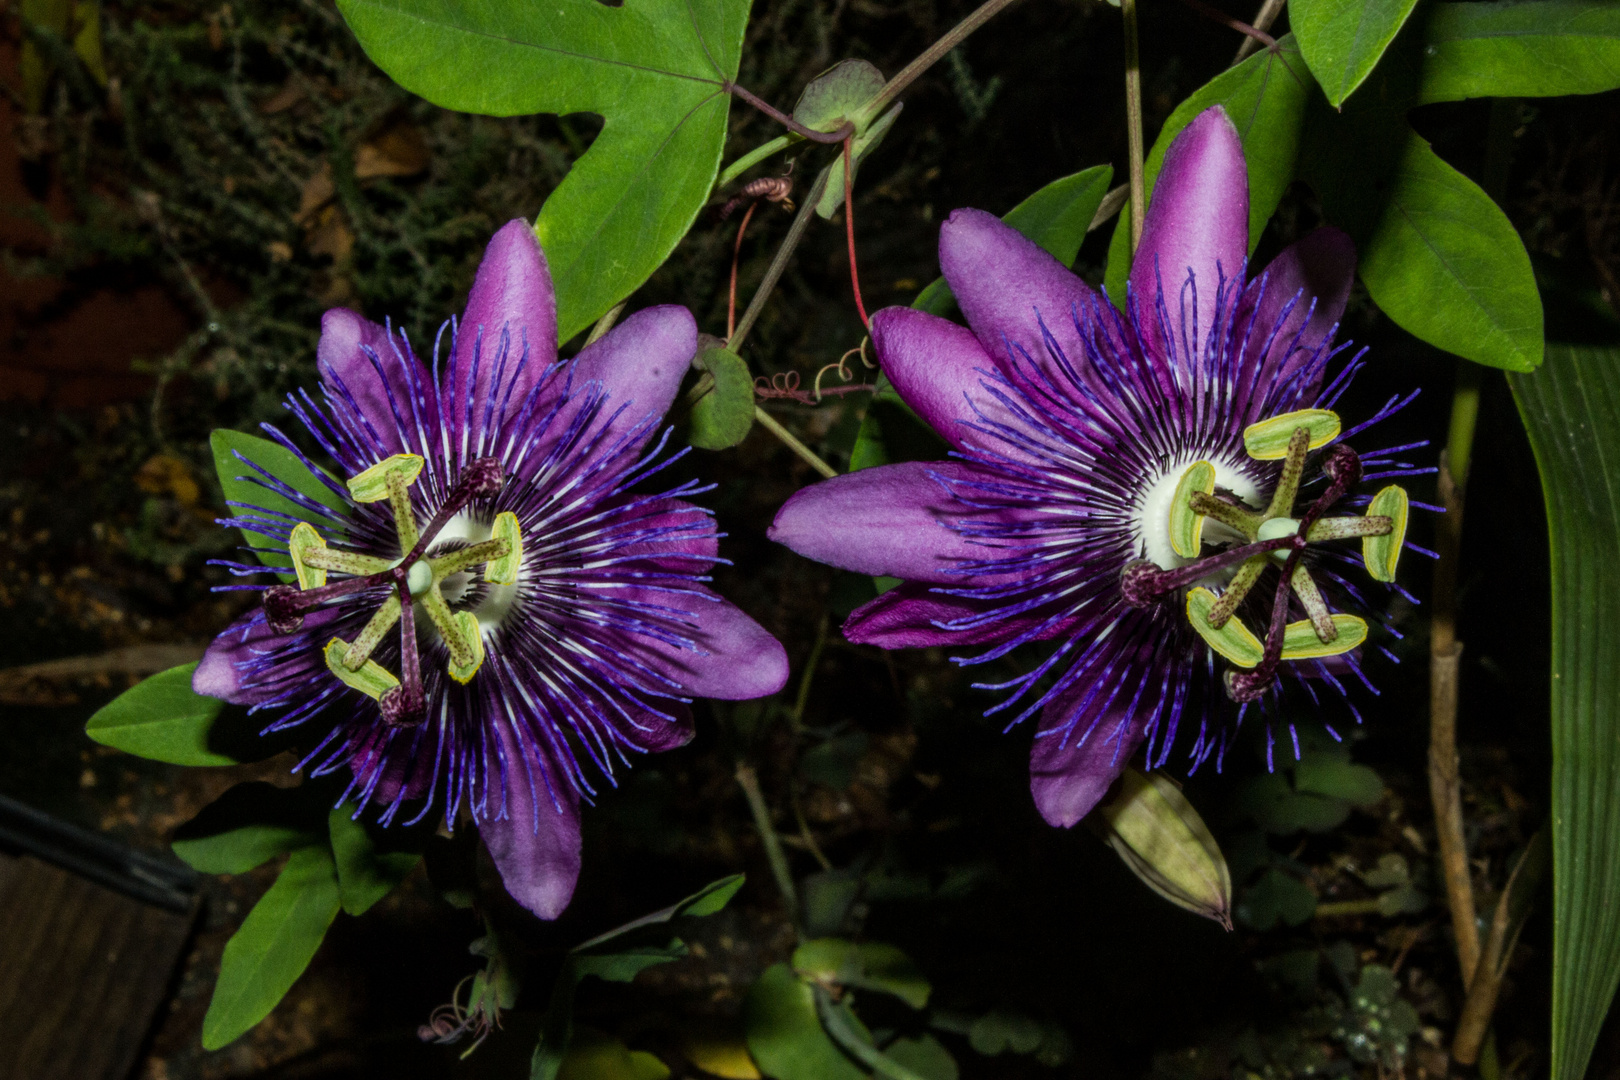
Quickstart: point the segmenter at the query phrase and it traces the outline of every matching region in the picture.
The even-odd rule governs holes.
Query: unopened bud
[[[1123,773],[1112,799],[1098,807],[1098,832],[1142,881],[1172,904],[1214,920],[1230,931],[1231,879],[1224,857],[1209,830],[1177,786],[1163,773],[1144,774],[1128,767]]]

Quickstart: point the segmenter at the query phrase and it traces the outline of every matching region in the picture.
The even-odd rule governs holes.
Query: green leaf
[[[1071,266],[1112,180],[1112,166],[1101,165],[1062,177],[1043,186],[1004,215],[1002,220],[1045,250],[1065,266]],[[925,288],[912,304],[913,308],[942,316],[949,314],[955,299],[941,276]]]
[[[1350,804],[1344,800],[1308,793],[1297,793],[1282,775],[1274,773],[1254,777],[1239,789],[1238,806],[1240,811],[1249,815],[1267,832],[1287,835],[1298,831],[1325,832],[1337,827],[1350,815]]]
[[[884,1051],[888,1057],[925,1080],[958,1080],[959,1070],[956,1062],[950,1053],[934,1036],[926,1033],[917,1038],[899,1038],[887,1046]]]
[[[229,429],[217,429],[212,433],[210,441],[217,474],[228,503],[244,503],[272,512],[281,513],[322,526],[322,533],[331,534],[330,523],[310,510],[266,486],[269,482],[251,466],[256,465],[295,491],[347,518],[350,508],[344,498],[316,477],[296,455],[277,443]],[[244,539],[266,566],[290,567],[291,563],[282,544],[268,537],[243,528]],[[246,516],[252,511],[232,506],[227,511],[233,516]],[[293,581],[291,572],[282,575],[284,581]]]
[[[105,68],[100,21],[100,0],[80,0],[75,5],[73,13],[73,51],[88,72],[98,85],[105,87],[108,83],[108,75]]]
[[[178,829],[171,845],[178,856],[194,869],[204,873],[227,874],[245,873],[281,854],[310,845],[324,843],[322,805],[304,788],[281,788],[265,782],[250,782],[235,785]]]
[[[1260,51],[1211,80],[1176,107],[1167,120],[1143,164],[1150,207],[1153,187],[1171,141],[1199,114],[1213,105],[1223,105],[1240,134],[1247,166],[1250,199],[1249,250],[1253,252],[1289,184],[1293,181],[1313,79],[1291,34],[1279,39],[1280,52]],[[1105,284],[1116,305],[1122,304],[1130,267],[1130,209],[1128,204],[1121,210],[1109,251]]]
[[[86,733],[92,740],[144,758],[180,765],[207,766],[240,764],[237,760],[208,746],[211,727],[225,704],[220,700],[193,692],[191,682],[198,664],[194,662],[149,677],[95,712],[86,724]]]
[[[340,10],[369,56],[403,87],[447,108],[491,115],[592,112],[603,116],[603,130],[547,200],[534,225],[556,286],[560,340],[568,340],[644,282],[686,233],[707,199],[720,163],[730,99],[722,84],[736,77],[749,6],[747,0],[640,0],[614,7],[595,0],[488,0],[474,5],[447,0],[340,0]]]
[[[1325,755],[1306,753],[1296,765],[1294,771],[1294,783],[1298,791],[1343,800],[1355,806],[1368,807],[1380,801],[1384,793],[1384,785],[1376,773],[1368,767],[1347,762]]]
[[[988,1056],[996,1056],[1009,1050],[1022,1054],[1032,1053],[1040,1046],[1045,1037],[1045,1029],[1041,1023],[1022,1013],[1001,1009],[994,1009],[974,1021],[968,1032],[969,1043],[976,1052]]]
[[[1290,25],[1298,39],[1301,52],[1330,103],[1337,108],[1366,79],[1416,6],[1416,0],[1294,0],[1289,9]]]
[[[1611,0],[1542,0],[1533,4],[1515,0],[1480,3],[1435,3],[1427,11],[1422,33],[1425,48],[1419,102],[1424,103],[1479,97],[1532,97],[1598,93],[1620,87],[1620,7]]]
[[[867,156],[876,149],[896,121],[904,104],[898,102],[868,127],[858,133],[852,143],[850,164],[852,177],[858,178],[858,168]],[[829,220],[844,203],[844,165],[841,153],[825,170],[828,177],[816,209],[817,215]]]
[[[703,351],[694,362],[694,367],[712,376],[712,386],[691,408],[689,441],[694,447],[710,450],[726,449],[741,443],[751,430],[754,420],[754,383],[746,361],[733,352],[717,347]]]
[[[1298,926],[1308,921],[1315,914],[1316,898],[1306,885],[1293,876],[1274,868],[1269,870],[1253,885],[1241,891],[1238,901],[1234,908],[1234,917],[1239,923],[1252,929],[1264,931],[1272,928],[1280,922],[1289,926]]]
[[[806,942],[795,949],[791,959],[792,967],[800,976],[815,981],[878,991],[898,997],[915,1009],[925,1009],[931,988],[928,981],[910,958],[896,946],[880,942],[855,943],[835,938],[823,938]]]
[[[203,1025],[201,1044],[208,1050],[218,1049],[235,1040],[267,1016],[307,967],[340,907],[339,885],[331,852],[323,843],[293,851],[276,882],[266,892],[225,946],[219,977]]]
[[[1542,360],[1543,313],[1529,258],[1515,229],[1499,208],[1477,185],[1435,155],[1430,145],[1396,118],[1377,113],[1339,124],[1330,116],[1313,135],[1304,173],[1320,195],[1327,219],[1348,231],[1359,247],[1359,274],[1377,305],[1406,330],[1437,347],[1482,364],[1517,371],[1532,371]]]
[[[390,830],[355,820],[349,807],[340,805],[328,813],[329,836],[337,870],[343,911],[351,915],[361,915],[400,884],[421,859],[421,851],[411,850],[412,841],[419,838],[402,827]]]
[[[641,929],[666,924],[676,918],[684,916],[704,917],[717,913],[725,907],[747,880],[745,874],[735,874],[712,882],[699,891],[668,907],[641,917],[589,940],[573,949],[574,955],[598,950],[602,945]]]
[[[665,1080],[670,1074],[669,1068],[655,1055],[642,1051],[632,1051],[621,1041],[597,1030],[582,1027],[575,1034],[558,1072],[558,1080]]]
[[[818,1016],[812,987],[798,979],[787,965],[778,963],[766,969],[748,992],[743,1004],[743,1020],[749,1052],[764,1074],[777,1080],[865,1080],[865,1073],[854,1065],[825,1032]]]
[[[865,129],[866,119],[861,112],[883,89],[886,79],[878,68],[865,60],[845,59],[827,69],[806,85],[792,113],[793,119],[804,126],[820,132],[833,133],[846,121],[855,122],[858,131]]]
[[[1620,348],[1584,348],[1550,345],[1546,364],[1533,375],[1510,378],[1541,474],[1550,537],[1552,596],[1552,677],[1551,681],[1554,916],[1551,1079],[1580,1080],[1620,977],[1620,853],[1620,745],[1614,737],[1615,717],[1620,714],[1620,471]]]

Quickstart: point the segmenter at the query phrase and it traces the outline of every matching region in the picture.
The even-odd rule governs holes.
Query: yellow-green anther
[[[503,539],[484,541],[466,548],[462,548],[429,560],[432,570],[433,581],[438,582],[454,574],[505,556],[510,549],[509,543]]]
[[[1332,619],[1337,637],[1330,642],[1323,642],[1311,620],[1302,620],[1288,624],[1285,629],[1281,660],[1297,660],[1328,657],[1343,654],[1361,645],[1367,637],[1368,627],[1364,620],[1348,614],[1333,614]]]
[[[1250,558],[1242,564],[1206,616],[1210,626],[1218,630],[1224,627],[1246,595],[1256,582],[1266,567],[1267,561],[1264,555],[1257,555]]]
[[[1190,507],[1197,513],[1226,525],[1250,540],[1254,540],[1258,528],[1263,519],[1261,515],[1203,492],[1195,491],[1190,498]]]
[[[458,625],[459,636],[470,648],[470,660],[464,664],[458,663],[453,650],[448,672],[452,678],[465,685],[472,679],[483,663],[485,656],[480,628],[477,618],[471,611],[463,610],[455,614],[455,621]]]
[[[1212,625],[1209,616],[1218,602],[1217,596],[1208,589],[1201,586],[1189,590],[1186,602],[1186,615],[1192,626],[1213,650],[1239,668],[1254,668],[1264,656],[1263,644],[1238,618],[1228,618],[1220,628]]]
[[[300,589],[305,590],[322,586],[327,582],[325,569],[308,561],[310,555],[325,548],[326,542],[311,525],[301,521],[292,531],[289,540],[289,553]]]
[[[1391,528],[1387,534],[1364,537],[1362,547],[1363,560],[1371,576],[1378,581],[1391,582],[1395,580],[1397,564],[1403,546],[1409,511],[1409,499],[1404,489],[1396,485],[1391,485],[1376,493],[1367,511],[1368,517],[1381,516],[1390,518]]]
[[[1182,474],[1170,502],[1168,525],[1170,545],[1175,554],[1184,558],[1195,558],[1201,553],[1204,518],[1194,510],[1190,502],[1194,493],[1211,494],[1214,488],[1215,468],[1209,461],[1199,461],[1190,465]]]
[[[1306,409],[1279,415],[1249,426],[1242,433],[1248,455],[1258,460],[1280,460],[1287,456],[1290,442],[1295,430],[1302,427],[1309,432],[1309,449],[1316,449],[1328,443],[1339,435],[1341,428],[1340,418],[1333,411],[1322,409]]]
[[[394,565],[391,561],[358,553],[324,547],[307,550],[302,557],[306,565],[328,571],[335,571],[356,576],[364,576],[388,570]]]
[[[1231,877],[1225,859],[1205,823],[1171,779],[1160,773],[1143,774],[1132,768],[1123,770],[1115,796],[1097,808],[1108,843],[1135,874],[1154,891],[1175,905],[1217,921],[1230,930]]]
[[[1291,588],[1305,609],[1318,638],[1323,643],[1333,642],[1338,637],[1338,628],[1319,590],[1303,564],[1298,564],[1295,569],[1290,581]]]
[[[417,454],[394,454],[346,481],[350,492],[356,502],[365,503],[380,502],[390,496],[389,477],[397,475],[407,487],[419,476],[425,464],[425,459]]]
[[[332,638],[325,649],[325,658],[328,669],[349,687],[360,691],[375,699],[379,699],[387,692],[399,684],[399,680],[376,662],[368,659],[358,670],[349,670],[344,661],[350,646],[340,638]]]
[[[1386,535],[1392,531],[1393,521],[1388,517],[1377,514],[1363,517],[1341,517],[1321,519],[1313,524],[1306,538],[1312,542]]]
[[[436,586],[429,586],[417,599],[448,647],[451,657],[451,671],[459,668],[476,670],[475,644],[464,635],[464,626],[450,609]]]
[[[1295,428],[1288,444],[1282,468],[1270,504],[1262,517],[1269,518],[1290,516],[1295,502],[1303,475],[1306,457],[1309,451],[1310,432],[1306,427]]]
[[[485,567],[485,579],[492,584],[507,585],[515,584],[521,567],[523,551],[520,522],[512,512],[503,512],[497,516],[492,528],[492,538],[506,541],[510,546],[506,554],[487,563]]]

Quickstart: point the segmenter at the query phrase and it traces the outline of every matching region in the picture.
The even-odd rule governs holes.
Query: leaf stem
[[[859,281],[855,240],[855,231],[853,199],[852,137],[844,139],[842,151],[844,179],[844,199],[847,240],[853,295],[863,326],[870,330],[870,320],[865,309]]]
[[[1014,0],[987,0],[894,76],[863,110],[868,117],[876,117],[917,78],[991,18],[1010,5]]]
[[[723,189],[733,182],[736,178],[761,161],[786,148],[799,140],[795,134],[789,134],[776,137],[739,158],[723,170],[716,182],[716,187]]]
[[[805,126],[736,83],[728,81],[722,84],[726,91],[765,114],[802,138],[824,144],[834,144],[853,136],[857,127],[853,121],[847,121],[833,132],[821,132]]]
[[[1131,250],[1134,254],[1140,242],[1146,205],[1144,161],[1144,146],[1137,8],[1135,0],[1119,0],[1124,26],[1125,75],[1130,195]]]
[[[1285,0],[1264,0],[1250,27],[1263,33],[1269,29],[1283,9]],[[1244,39],[1233,61],[1233,67],[1243,60],[1260,46],[1260,39],[1250,36]]]
[[[755,420],[825,478],[830,479],[838,475],[837,471],[830,466],[798,439],[760,406],[755,405]]]
[[[727,348],[734,353],[740,353],[741,346],[760,314],[766,301],[785,270],[788,262],[808,227],[809,221],[826,188],[829,174],[828,170],[823,170],[802,204],[773,260],[733,333],[728,337]]]
[[[745,794],[756,829],[760,835],[771,870],[790,920],[797,928],[798,916],[798,899],[790,868],[779,837],[774,828],[754,767],[746,762],[738,761],[735,771],[735,778]]]

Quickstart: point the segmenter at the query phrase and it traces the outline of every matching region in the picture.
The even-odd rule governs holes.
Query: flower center
[[[1240,703],[1258,699],[1272,683],[1281,661],[1312,659],[1342,654],[1362,644],[1368,632],[1364,619],[1330,612],[1302,559],[1309,545],[1329,540],[1361,538],[1364,562],[1375,580],[1392,581],[1405,530],[1408,502],[1405,491],[1394,484],[1377,493],[1363,517],[1324,516],[1361,478],[1360,458],[1343,443],[1330,447],[1321,465],[1328,486],[1300,517],[1293,516],[1308,454],[1338,438],[1339,417],[1325,410],[1312,409],[1285,414],[1252,426],[1244,431],[1245,448],[1257,460],[1282,460],[1283,466],[1268,507],[1260,512],[1236,498],[1215,497],[1216,467],[1207,461],[1186,466],[1165,503],[1163,537],[1176,562],[1141,558],[1124,567],[1121,590],[1127,603],[1143,608],[1184,589],[1186,618],[1208,645],[1233,665],[1226,678],[1227,694]],[[1234,614],[1269,565],[1281,564],[1264,643]],[[1222,539],[1222,533],[1236,541],[1209,555],[1202,554],[1206,542]],[[1291,601],[1297,601],[1308,617],[1292,624],[1287,619]],[[1224,581],[1219,595],[1206,585]]]
[[[340,680],[378,700],[385,721],[405,725],[418,723],[426,716],[414,621],[419,607],[439,633],[450,654],[448,673],[459,682],[468,683],[484,662],[482,627],[473,611],[451,611],[443,591],[448,589],[457,600],[467,593],[472,572],[482,566],[485,580],[496,586],[515,585],[522,558],[521,526],[513,513],[498,514],[487,539],[429,556],[429,547],[472,499],[497,494],[505,483],[499,462],[492,458],[478,459],[465,467],[442,506],[424,529],[418,530],[408,491],[423,469],[424,459],[414,454],[396,454],[347,480],[351,496],[358,502],[390,502],[402,556],[396,560],[331,549],[310,524],[301,522],[292,532],[289,548],[299,587],[279,585],[266,590],[263,605],[268,622],[279,633],[293,633],[301,627],[305,613],[335,598],[386,585],[391,591],[352,643],[335,637],[324,647],[327,666]],[[398,678],[370,657],[396,623],[400,626],[401,670]],[[348,575],[329,585],[328,571]]]

